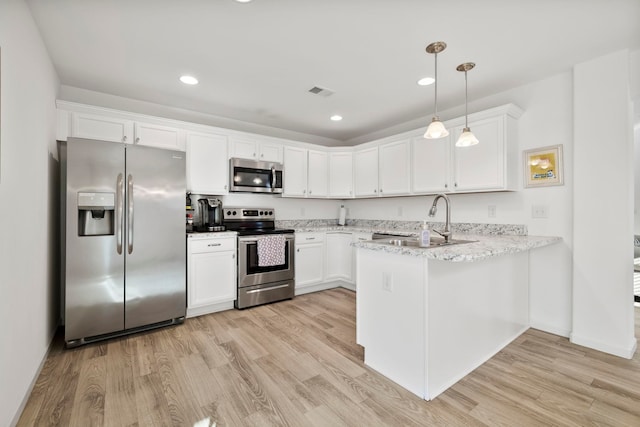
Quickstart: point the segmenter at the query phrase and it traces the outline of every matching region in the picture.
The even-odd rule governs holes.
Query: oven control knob
[[[269,215],[273,215],[273,211],[269,211]]]
[[[260,211],[260,215],[262,216],[266,213],[264,211]]]
[[[232,215],[233,213],[234,217],[237,213],[237,211],[233,211]]]
[[[231,215],[231,211],[227,211],[227,215]]]

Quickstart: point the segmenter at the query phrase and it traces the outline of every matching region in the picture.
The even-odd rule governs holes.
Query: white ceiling
[[[640,47],[640,0],[257,0],[244,4],[231,0],[27,0],[63,85],[75,87],[343,141],[424,116],[426,124],[433,111],[434,86],[420,87],[415,82],[421,77],[434,74],[434,57],[424,51],[429,42],[444,40],[449,46],[439,57],[439,110],[464,104],[464,76],[454,68],[462,62],[473,61],[478,65],[469,74],[469,98],[473,100],[571,69],[572,65],[619,49]],[[306,92],[316,85],[334,90],[336,94],[325,98]],[[184,73],[196,76],[201,84],[188,87],[177,80]],[[345,116],[341,123],[328,120],[333,113]]]

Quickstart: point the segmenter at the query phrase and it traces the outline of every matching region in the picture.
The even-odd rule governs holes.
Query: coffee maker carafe
[[[198,200],[199,214],[199,222],[197,226],[197,231],[205,232],[224,231],[225,227],[222,225],[223,219],[222,203],[219,199],[206,197],[208,198],[202,198]]]

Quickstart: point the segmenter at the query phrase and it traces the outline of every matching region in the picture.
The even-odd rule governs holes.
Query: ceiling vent
[[[308,90],[308,92],[325,97],[332,96],[335,92],[333,90],[316,86],[315,86]]]

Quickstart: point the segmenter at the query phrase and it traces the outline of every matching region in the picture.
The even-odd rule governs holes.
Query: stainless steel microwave
[[[236,158],[230,158],[230,192],[237,192],[270,193],[282,193],[283,189],[283,164],[275,162],[259,161]]]

